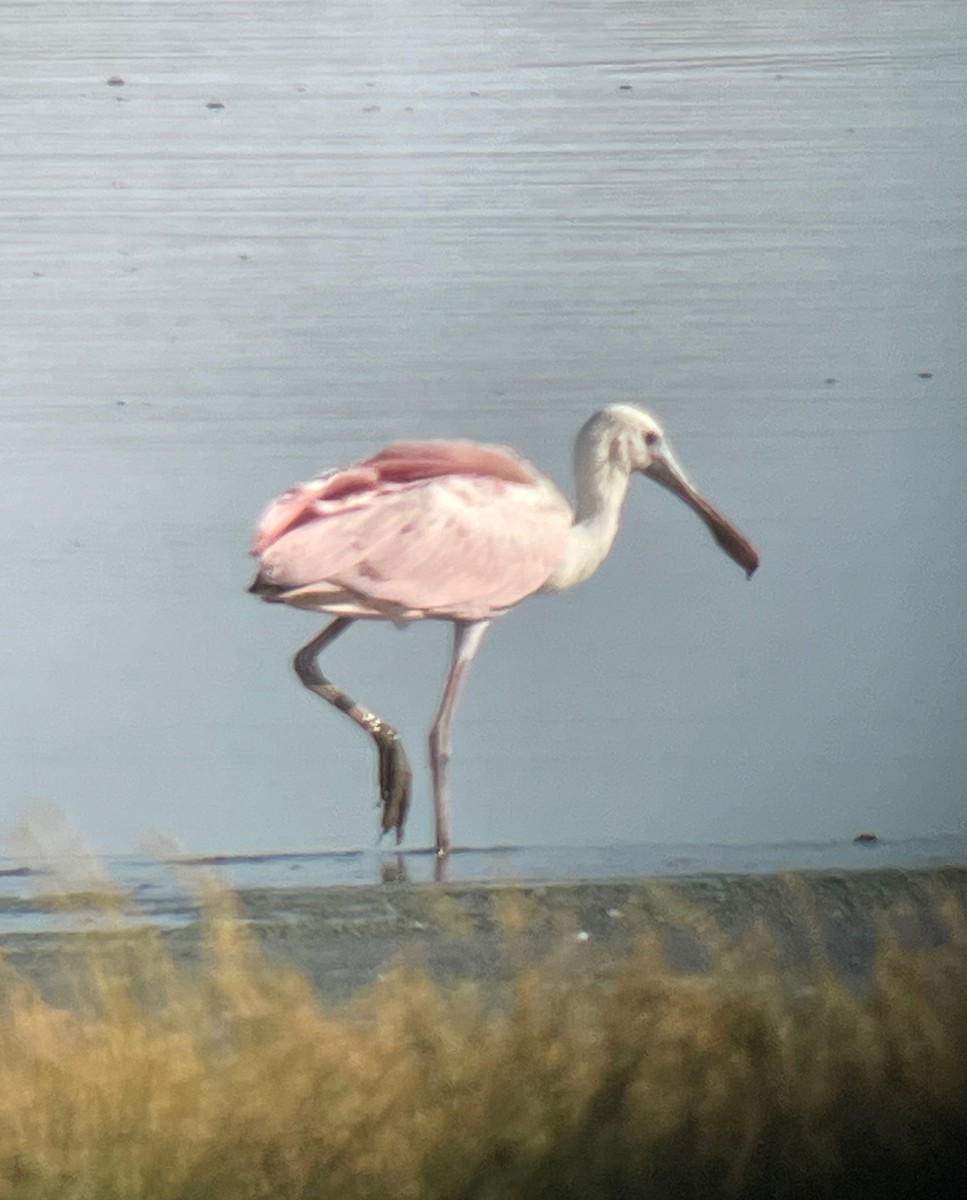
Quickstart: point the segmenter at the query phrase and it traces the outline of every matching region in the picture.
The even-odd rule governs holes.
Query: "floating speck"
[[[875,845],[879,843],[879,839],[875,833],[871,832],[861,832],[854,837],[853,842],[857,845]]]
[[[580,930],[575,935],[575,940],[582,942],[586,942],[590,940],[590,933],[584,930]]]
[[[364,107],[363,111],[367,113],[380,112],[380,105],[369,105]]]
[[[631,83],[621,83],[618,90],[624,92],[631,92],[633,89]]]
[[[216,100],[206,103],[206,108],[210,110],[222,110],[226,107],[223,102]]]
[[[824,383],[828,386],[835,385],[837,381],[835,377],[826,377]]]
[[[930,379],[933,377],[933,373],[928,371],[921,371],[917,373],[917,377],[921,379]]]
[[[109,87],[120,87],[125,85],[125,80],[121,77],[117,75],[111,75],[106,82]]]

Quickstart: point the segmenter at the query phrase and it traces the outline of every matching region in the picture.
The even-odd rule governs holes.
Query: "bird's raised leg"
[[[401,741],[395,729],[373,713],[363,708],[323,675],[319,669],[317,658],[323,649],[353,623],[353,618],[339,616],[299,650],[294,656],[293,667],[304,686],[346,714],[373,738],[378,752],[378,767],[381,808],[381,833],[395,829],[397,843],[401,842],[410,799],[411,769]]]
[[[435,823],[435,846],[438,856],[446,855],[450,848],[449,825],[449,803],[446,779],[446,769],[451,753],[450,725],[458,697],[469,666],[491,621],[482,620],[474,622],[455,621],[452,658],[439,709],[429,736],[429,749],[433,780]]]

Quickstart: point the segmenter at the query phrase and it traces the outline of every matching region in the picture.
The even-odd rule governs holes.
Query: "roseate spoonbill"
[[[701,517],[719,546],[751,577],[760,560],[751,543],[693,487],[676,460],[660,426],[650,414],[629,405],[611,405],[593,415],[578,432],[574,454],[576,504],[573,510],[557,486],[509,448],[460,441],[401,442],[389,445],[370,458],[296,486],[271,503],[261,517],[252,551],[260,567],[249,590],[264,600],[331,614],[336,618],[296,653],[293,664],[302,684],[356,721],[373,739],[377,747],[382,833],[394,828],[400,842],[409,805],[411,770],[397,732],[377,715],[362,707],[320,673],[317,655],[358,618],[391,620],[401,625],[421,618],[449,620],[454,630],[452,660],[429,740],[434,795],[436,851],[444,856],[450,848],[446,771],[451,751],[451,720],[466,673],[492,620],[534,593],[562,590],[584,581],[598,568],[614,542],[632,471],[643,473],[677,495]]]

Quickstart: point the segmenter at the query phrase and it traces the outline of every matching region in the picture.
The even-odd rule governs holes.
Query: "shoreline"
[[[929,950],[962,939],[967,928],[967,867],[784,872],[770,875],[708,875],[606,882],[409,884],[218,889],[207,903],[210,912],[253,937],[269,962],[303,971],[325,1002],[342,1003],[374,984],[395,964],[423,968],[440,981],[472,980],[499,989],[523,964],[556,958],[564,972],[590,970],[606,978],[646,936],[657,938],[671,968],[684,972],[709,972],[717,959],[744,940],[759,939],[792,986],[807,986],[827,970],[850,987],[862,989],[872,981],[878,953],[886,941],[905,950]],[[46,991],[61,992],[65,964],[94,945],[126,947],[143,935],[144,927],[126,925],[116,909],[74,906],[70,930],[10,932],[0,935],[0,947],[7,964]],[[203,963],[208,925],[202,915],[207,902],[200,896],[188,909],[188,923],[158,930],[163,945],[176,963],[188,965]]]

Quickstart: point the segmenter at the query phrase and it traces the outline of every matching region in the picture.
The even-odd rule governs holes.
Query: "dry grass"
[[[826,975],[813,990],[793,997],[767,946],[713,947],[713,971],[684,977],[668,970],[656,943],[647,937],[605,983],[594,971],[573,970],[565,950],[534,966],[521,959],[508,1005],[494,1008],[469,981],[443,985],[418,972],[395,972],[345,1010],[326,1010],[300,974],[268,964],[229,916],[211,916],[203,973],[175,966],[154,932],[86,937],[91,949],[65,967],[74,980],[75,1000],[61,1008],[8,970],[0,1010],[0,1196],[29,1200],[352,1200],[426,1198],[792,1197],[948,1195],[963,1167],[967,1135],[967,952],[961,912],[949,909],[950,944],[928,952],[884,951],[872,990],[860,998]],[[527,925],[520,913],[504,912],[511,956]]]

